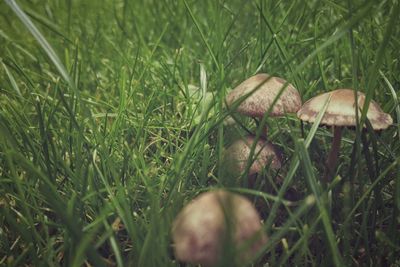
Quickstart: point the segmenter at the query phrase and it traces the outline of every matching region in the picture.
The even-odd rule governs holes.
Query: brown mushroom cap
[[[240,99],[248,94],[247,98],[241,102],[237,109],[239,113],[252,117],[263,117],[281,90],[286,81],[277,77],[271,77],[267,74],[258,74],[251,77],[240,84],[226,96],[226,100],[228,107],[232,106],[236,101],[241,101]],[[272,116],[282,116],[287,113],[294,113],[298,111],[301,106],[301,99],[299,93],[290,82],[283,91],[273,107],[269,115]]]
[[[247,250],[243,250],[238,260],[249,260],[251,256],[258,251],[267,240],[266,236],[261,230],[262,227],[260,217],[250,201],[242,196],[222,190],[218,190],[209,192],[202,193],[183,208],[176,218],[173,224],[172,233],[175,255],[177,259],[183,262],[208,266],[216,265],[222,252],[226,229],[232,229],[232,238],[234,242],[233,246],[239,249],[240,245],[245,245],[254,238],[253,244]],[[227,219],[233,227],[234,228],[227,228]],[[258,233],[259,238],[255,238]]]
[[[348,89],[338,89],[333,91],[322,94],[307,101],[297,113],[297,115],[301,120],[309,122],[314,122],[318,114],[323,107],[328,98],[331,96],[331,98],[321,122],[321,124],[332,126],[356,126],[356,121],[355,98],[354,90]],[[371,124],[374,130],[378,130],[385,129],[394,122],[393,121],[390,115],[383,112],[379,105],[375,101],[371,100],[367,113],[367,117]],[[358,106],[361,111],[365,101],[365,95],[358,91]]]
[[[224,153],[224,167],[230,171],[228,172],[239,174],[243,172],[247,166],[252,146],[255,141],[255,136],[248,136],[237,140],[226,149]],[[256,144],[253,154],[254,161],[250,167],[248,175],[252,175],[261,172],[267,165],[272,169],[277,169],[281,168],[282,162],[282,155],[277,147],[272,144],[272,143],[259,139]]]

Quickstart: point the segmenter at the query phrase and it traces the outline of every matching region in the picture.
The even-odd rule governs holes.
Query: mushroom
[[[172,236],[174,244],[174,251],[176,258],[180,261],[193,264],[200,264],[204,266],[215,266],[222,260],[221,255],[227,255],[226,248],[232,245],[225,243],[231,240],[234,251],[233,255],[238,256],[235,260],[243,264],[249,262],[266,242],[267,238],[265,234],[262,230],[261,220],[257,212],[249,200],[242,196],[222,190],[216,190],[201,194],[184,207],[173,222],[172,232]]]
[[[236,109],[237,112],[244,115],[255,118],[263,118],[264,114],[271,108],[269,115],[272,117],[276,117],[283,116],[287,113],[294,113],[298,111],[302,104],[300,95],[294,86],[283,79],[278,77],[272,77],[264,73],[260,73],[249,78],[240,84],[227,95],[226,100],[227,106],[231,108],[236,102],[240,102]],[[274,105],[275,98],[278,97],[275,104]],[[272,108],[270,106],[274,104]],[[286,87],[282,89],[285,85]]]
[[[267,166],[275,170],[280,169],[282,164],[282,153],[275,145],[260,138],[255,145],[252,158],[250,158],[251,154],[251,150],[255,140],[255,136],[246,136],[246,137],[238,139],[229,146],[224,152],[224,168],[229,175],[235,174],[238,175],[242,174],[246,169],[248,162],[252,160],[248,173],[249,176],[259,173]]]
[[[355,91],[351,89],[338,89],[333,91],[325,93],[310,99],[305,103],[297,113],[297,116],[303,121],[314,122],[318,114],[322,109],[327,101],[329,101],[327,108],[321,120],[321,124],[333,126],[333,140],[331,149],[326,162],[326,171],[324,176],[327,183],[334,171],[339,154],[341,138],[341,133],[342,127],[349,126],[356,126],[356,104]],[[366,115],[374,130],[381,130],[386,128],[393,123],[393,121],[390,115],[383,112],[379,105],[375,101],[371,100],[369,104],[368,110]],[[358,107],[361,113],[365,100],[365,96],[362,92],[357,92]]]

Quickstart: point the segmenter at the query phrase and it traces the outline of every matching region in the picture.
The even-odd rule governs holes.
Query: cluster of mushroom
[[[182,209],[174,221],[172,232],[175,255],[178,260],[189,263],[198,264],[205,266],[214,266],[218,264],[225,252],[227,245],[232,246],[234,251],[231,255],[236,255],[232,261],[241,264],[248,263],[266,242],[267,238],[262,230],[261,219],[256,209],[248,199],[239,195],[222,190],[217,190],[201,194]],[[270,108],[269,116],[282,116],[288,113],[294,113],[301,107],[300,95],[294,87],[281,78],[271,77],[266,74],[258,74],[245,81],[238,86],[227,96],[226,101],[229,108],[244,99],[236,109],[241,114],[256,118],[262,118]],[[273,169],[281,169],[282,157],[278,148],[263,137],[256,140],[254,135],[249,135],[234,142],[224,151],[224,167],[234,173],[242,173],[246,168],[247,163],[251,163],[247,175],[257,174],[268,166]],[[253,153],[255,160],[251,159],[253,145]],[[224,245],[227,240],[234,241]]]
[[[239,195],[223,190],[216,190],[210,192],[202,193],[183,208],[174,221],[172,232],[175,255],[179,261],[207,266],[217,266],[226,254],[227,247],[232,247],[234,251],[232,261],[241,265],[250,262],[268,240],[263,230],[260,217],[256,209],[249,200]],[[266,74],[257,74],[242,83],[229,93],[226,99],[228,108],[232,108],[243,115],[258,118],[268,115],[272,117],[283,116],[288,113],[297,113],[297,117],[303,121],[314,122],[318,114],[325,108],[325,112],[321,120],[321,124],[333,127],[334,133],[333,144],[326,163],[326,178],[333,174],[338,156],[341,137],[341,127],[357,125],[357,117],[356,106],[360,111],[360,115],[365,102],[365,95],[350,89],[338,89],[315,97],[309,100],[302,106],[299,93],[291,84],[280,78],[270,76]],[[231,169],[232,173],[243,173],[247,167],[248,175],[257,174],[267,167],[274,169],[281,169],[282,161],[281,156],[276,146],[266,140],[265,135],[256,140],[254,135],[249,135],[234,142],[225,151],[225,168]],[[387,128],[393,122],[391,116],[383,112],[377,103],[372,100],[369,105],[366,117],[375,131]]]
[[[257,74],[243,82],[228,94],[227,99],[227,103],[228,107],[233,107],[240,113],[252,117],[261,118],[266,115],[273,117],[283,116],[289,113],[297,113],[297,116],[300,120],[313,123],[322,109],[327,104],[325,112],[320,122],[321,125],[333,126],[333,141],[331,150],[327,158],[324,178],[326,183],[334,173],[340,149],[341,133],[342,127],[349,126],[353,127],[357,125],[357,116],[361,116],[362,109],[365,102],[365,95],[361,92],[350,89],[339,89],[319,95],[309,100],[302,106],[301,98],[298,92],[292,85],[281,78],[276,77],[272,77],[266,74]],[[265,166],[269,166],[272,170],[281,168],[281,156],[277,147],[265,140],[265,133],[257,143],[253,155],[257,155],[249,169],[248,175],[260,172]],[[252,160],[250,157],[250,148],[255,140],[253,135],[236,141],[226,150],[225,159],[234,171],[236,173],[240,173],[245,170],[247,162]],[[393,123],[391,116],[383,111],[375,101],[371,100],[366,115],[374,130],[380,130],[385,129]],[[355,112],[357,107],[360,112]]]
[[[226,101],[227,106],[241,114],[249,117],[261,119],[265,116],[274,117],[280,117],[290,113],[295,113],[301,108],[301,98],[294,86],[283,79],[278,77],[274,77],[262,73],[251,77],[243,82],[228,94]],[[248,164],[250,165],[247,173],[249,177],[260,172],[267,167],[273,170],[280,169],[282,164],[282,154],[280,150],[277,146],[266,140],[266,134],[267,130],[264,126],[263,133],[257,141],[254,134],[249,135],[237,140],[226,149],[224,155],[224,166],[232,173],[240,175],[245,171]],[[254,147],[253,152],[250,150]]]

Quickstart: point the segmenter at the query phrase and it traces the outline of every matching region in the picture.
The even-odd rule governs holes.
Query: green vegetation
[[[400,4],[398,0],[251,1],[243,0],[228,1],[116,0],[105,1],[39,0],[21,1],[5,0],[0,2],[0,266],[180,266],[174,259],[170,233],[172,221],[183,205],[198,193],[213,187],[224,187],[242,194],[257,203],[269,241],[255,261],[255,266],[297,266],[366,265],[377,266],[400,265],[400,161],[400,111],[398,95],[400,84]],[[264,117],[269,129],[268,138],[284,150],[285,162],[280,174],[282,181],[273,185],[273,175],[260,175],[252,189],[246,188],[246,179],[233,180],[223,175],[222,152],[236,134],[246,134],[245,128],[235,132],[223,124],[229,113],[224,107],[224,99],[229,90],[259,71],[286,78],[298,89],[304,101],[320,93],[339,88],[357,88],[376,101],[393,117],[394,125],[379,133],[369,129],[344,129],[340,156],[335,176],[328,186],[320,182],[332,139],[332,129],[308,124],[302,125],[294,114],[280,119]],[[253,132],[258,128],[251,119],[240,119],[244,127]]]

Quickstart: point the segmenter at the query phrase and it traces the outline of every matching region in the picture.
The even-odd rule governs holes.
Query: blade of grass
[[[368,73],[368,79],[366,85],[366,91],[365,95],[366,95],[364,103],[362,109],[360,121],[360,125],[364,125],[364,122],[367,117],[367,113],[369,105],[372,99],[372,96],[375,90],[379,75],[379,70],[383,62],[384,54],[395,29],[392,25],[396,25],[399,17],[398,15],[400,12],[400,3],[396,2],[394,6],[391,10],[390,18],[389,18],[382,42],[380,44],[375,57],[374,63],[371,67]]]
[[[338,248],[330,217],[326,207],[326,197],[320,186],[317,182],[312,166],[311,162],[306,146],[305,141],[300,139],[296,144],[303,167],[308,185],[309,185],[315,198],[317,206],[321,216],[326,235],[328,240],[332,255],[334,264],[336,266],[343,266],[343,261]]]
[[[218,71],[220,68],[219,64],[213,51],[203,32],[200,27],[200,26],[195,17],[193,13],[186,0],[183,1],[183,2],[191,18],[197,29],[198,30],[202,40],[206,46],[208,51],[209,51],[211,57]]]
[[[293,224],[307,211],[315,204],[315,200],[314,196],[309,195],[311,196],[306,197],[303,202],[295,211],[292,217],[288,219],[285,223],[280,229],[280,230],[275,233],[271,236],[270,236],[268,241],[265,245],[260,251],[257,256],[258,257],[265,254],[274,248],[276,244],[288,231]],[[265,225],[264,228],[265,230]]]
[[[292,180],[297,170],[300,161],[299,157],[296,153],[292,159],[288,172],[278,193],[278,198],[281,199],[286,191]],[[325,102],[323,107],[317,116],[315,121],[312,126],[308,135],[305,141],[306,148],[309,147],[315,135],[319,125],[325,113],[329,103],[330,97]],[[272,215],[276,214],[278,208],[281,201],[276,201],[273,205],[271,209],[271,213]],[[272,226],[274,220],[274,216],[269,216],[266,222],[267,230]]]
[[[18,95],[18,96],[22,97],[22,95],[17,83],[15,80],[14,76],[12,74],[8,69],[7,67],[1,59],[0,58],[0,62],[1,62],[4,69],[5,70],[10,82],[12,87],[16,92]]]
[[[385,178],[387,178],[386,176],[390,170],[391,170],[399,164],[399,162],[400,158],[398,157],[397,159],[384,170],[381,173],[377,178],[367,189],[364,193],[359,199],[356,204],[352,209],[343,223],[344,224],[349,222],[354,214],[360,206],[367,198],[372,191],[379,182]]]
[[[14,0],[4,0],[10,7],[26,27],[29,31],[35,38],[42,47],[59,72],[63,78],[72,89],[77,92],[76,85],[56,53],[52,47],[31,20],[19,6]]]
[[[400,105],[399,103],[397,94],[393,86],[389,81],[382,71],[379,71],[384,80],[387,85],[390,92],[391,93],[395,108],[396,113],[397,129],[397,136],[400,142]],[[398,176],[397,174],[396,179],[395,196],[394,201],[397,208],[398,214],[400,211],[400,170],[398,170]]]

